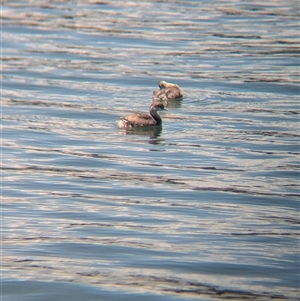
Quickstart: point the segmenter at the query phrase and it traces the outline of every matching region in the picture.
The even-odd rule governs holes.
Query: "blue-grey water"
[[[165,300],[299,300],[299,2],[282,0],[172,1],[96,1],[45,1],[3,0],[1,9],[2,69],[1,77],[2,173],[2,272],[1,301],[37,300]],[[117,128],[117,119],[134,111],[147,111],[160,80],[176,83],[183,89],[184,100],[169,103],[166,111],[161,113],[163,125],[161,130],[125,131]]]

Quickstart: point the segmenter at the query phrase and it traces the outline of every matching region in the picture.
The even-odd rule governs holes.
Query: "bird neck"
[[[161,125],[162,124],[162,120],[161,118],[154,107],[151,106],[150,109],[150,114],[154,120],[155,120],[157,125]]]

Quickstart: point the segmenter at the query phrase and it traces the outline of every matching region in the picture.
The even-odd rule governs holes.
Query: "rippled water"
[[[2,9],[2,300],[295,300],[299,300],[299,148],[299,5],[297,1],[100,1],[4,1]],[[180,84],[184,94],[183,101],[170,103],[166,111],[161,113],[163,120],[162,130],[126,131],[118,129],[116,123],[119,117],[134,111],[147,111],[152,99],[152,93],[161,79]]]

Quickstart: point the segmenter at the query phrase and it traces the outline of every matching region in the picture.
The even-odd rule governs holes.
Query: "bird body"
[[[153,103],[152,104],[149,109],[149,114],[145,113],[136,113],[120,118],[119,122],[118,123],[119,128],[125,128],[140,127],[159,126],[163,123],[162,122],[161,118],[157,112],[159,110],[164,110],[164,104]]]
[[[183,94],[180,88],[177,84],[168,83],[164,81],[161,81],[159,84],[159,88],[161,89],[153,91],[153,102],[167,102],[169,101],[183,98]]]

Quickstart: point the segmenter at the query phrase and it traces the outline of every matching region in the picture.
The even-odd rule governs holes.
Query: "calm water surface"
[[[18,1],[3,1],[2,10],[2,292],[3,300],[299,300],[299,5],[298,1],[103,1]],[[163,124],[162,130],[126,131],[116,128],[119,117],[134,111],[147,111],[152,99],[152,92],[161,80],[175,82],[183,88],[184,100],[168,104],[167,111],[161,113]]]

